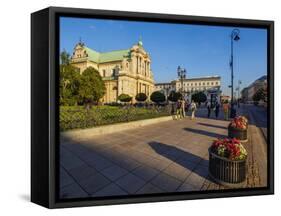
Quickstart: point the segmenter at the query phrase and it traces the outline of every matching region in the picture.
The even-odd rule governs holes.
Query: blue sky
[[[154,78],[156,82],[168,82],[177,78],[176,70],[179,65],[187,69],[187,77],[195,77],[216,75],[220,75],[222,79],[222,89],[224,94],[229,94],[230,76],[230,69],[229,65],[230,55],[230,34],[233,27],[204,26],[200,25],[172,24],[128,21],[106,20],[80,18],[65,18],[60,19],[60,51],[64,49],[71,54],[75,45],[81,39],[87,46],[100,52],[130,48],[133,44],[137,43],[141,36],[144,49],[150,53],[152,62],[151,67],[154,74]],[[265,29],[243,28],[239,28],[240,32],[240,40],[234,43],[234,86],[237,86],[238,80],[242,81],[241,87],[245,87],[258,78],[267,73],[267,33]]]

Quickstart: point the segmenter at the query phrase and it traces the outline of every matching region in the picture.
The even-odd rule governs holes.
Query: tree
[[[64,49],[62,53],[61,51],[60,57],[61,65],[69,65],[70,61],[70,57],[69,53],[67,53]]]
[[[198,92],[194,94],[193,94],[191,99],[195,101],[193,102],[200,103],[198,104],[205,102],[207,99],[206,94],[205,96],[204,92]]]
[[[81,79],[79,91],[79,97],[82,103],[85,104],[91,104],[94,102],[98,103],[100,99],[104,96],[106,88],[103,80],[98,71],[92,67],[88,67],[81,75]]]
[[[156,91],[152,93],[150,97],[150,100],[157,104],[162,103],[160,102],[165,102],[166,99],[164,94],[163,93],[159,91]]]
[[[76,105],[78,101],[79,96],[80,78],[81,75],[77,69],[70,65],[60,65],[60,72],[59,83],[60,93],[59,91],[60,99],[60,105]]]
[[[144,93],[138,93],[135,97],[135,98],[138,102],[142,102],[146,101],[147,97],[148,96]]]
[[[129,102],[133,99],[132,98],[130,95],[126,94],[121,94],[118,96],[118,100],[120,100],[122,102]]]
[[[263,100],[264,101],[266,97],[266,93],[264,89],[262,88],[261,88],[257,90],[253,96],[253,98],[252,98],[254,102],[260,102],[258,101]]]
[[[168,100],[173,102],[177,102],[182,96],[183,95],[179,92],[171,91],[168,97]]]

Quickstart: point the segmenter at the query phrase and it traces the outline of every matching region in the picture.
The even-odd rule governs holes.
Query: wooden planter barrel
[[[230,138],[234,138],[238,139],[243,142],[244,140],[244,142],[247,141],[247,136],[248,126],[246,129],[242,129],[231,127],[231,125],[229,125],[228,128],[228,137]]]
[[[210,177],[218,183],[227,186],[235,187],[236,186],[240,186],[245,181],[246,175],[246,159],[244,160],[237,160],[233,161],[223,157],[221,157],[212,152],[210,148],[209,149],[209,173]]]

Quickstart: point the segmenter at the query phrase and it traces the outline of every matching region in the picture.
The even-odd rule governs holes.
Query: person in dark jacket
[[[210,118],[211,110],[211,104],[209,100],[207,103],[208,117],[209,118]]]
[[[216,118],[218,118],[220,109],[220,105],[219,102],[216,102],[215,107],[215,112]]]

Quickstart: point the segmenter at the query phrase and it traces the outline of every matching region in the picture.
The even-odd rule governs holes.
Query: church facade
[[[132,96],[134,103],[136,94],[141,93],[145,93],[149,97],[155,88],[153,74],[151,70],[151,59],[149,54],[144,50],[142,42],[140,41],[128,49],[112,51],[110,52],[98,52],[86,46],[84,43],[80,42],[75,46],[70,62],[74,67],[78,68],[81,74],[87,67],[92,67],[99,71],[100,74],[105,83],[106,92],[102,100],[103,103],[117,102],[117,97],[121,94],[127,94]]]

